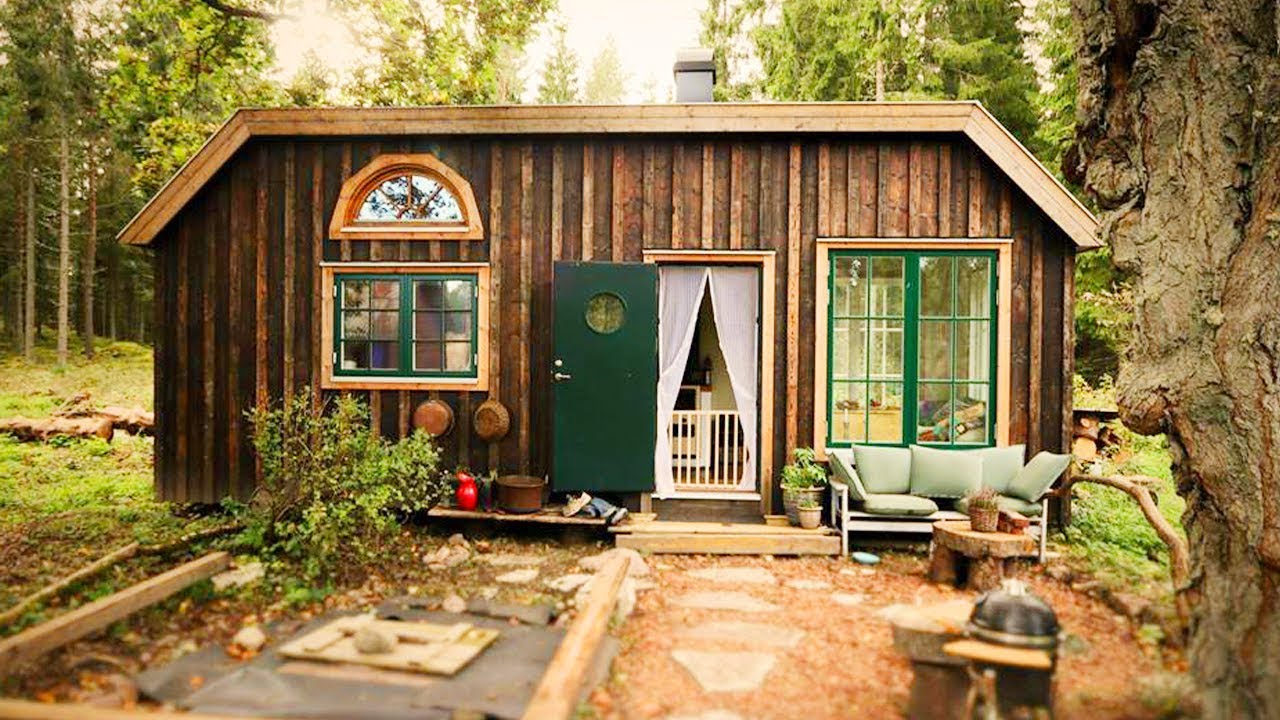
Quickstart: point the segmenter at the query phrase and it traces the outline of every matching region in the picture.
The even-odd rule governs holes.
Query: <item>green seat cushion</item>
[[[1002,494],[1007,493],[1010,484],[1024,465],[1025,459],[1025,445],[1020,444],[1006,447],[992,447],[952,452],[970,453],[981,456],[983,460],[983,470],[982,485]]]
[[[934,498],[960,498],[982,486],[984,458],[978,454],[937,449],[913,445],[910,447],[911,463],[909,488],[910,494]]]
[[[908,448],[854,445],[852,449],[855,462],[854,468],[868,493],[901,494],[909,492],[911,479],[912,455]]]
[[[861,479],[854,469],[854,457],[851,448],[828,449],[828,458],[834,479],[847,486],[852,500],[861,501],[867,494],[862,484]]]
[[[1012,481],[1006,494],[1030,502],[1037,502],[1067,468],[1073,457],[1068,454],[1056,454],[1045,451],[1041,451],[1027,463]]]
[[[868,513],[882,515],[915,516],[928,516],[938,511],[938,505],[928,498],[905,494],[879,494],[873,493],[867,495],[863,502],[863,510]]]
[[[1028,502],[1018,498],[1001,495],[997,497],[997,505],[1000,510],[1014,511],[1028,517],[1039,517],[1042,509],[1040,504]],[[956,502],[955,508],[960,512],[968,514],[969,498],[962,498]]]

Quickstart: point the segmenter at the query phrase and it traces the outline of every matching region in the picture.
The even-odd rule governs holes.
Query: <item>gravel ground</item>
[[[891,556],[873,570],[832,558],[789,559],[658,556],[649,558],[657,588],[641,595],[636,612],[620,631],[624,650],[615,662],[611,682],[592,696],[591,706],[600,718],[758,718],[899,718],[905,708],[912,675],[909,663],[894,651],[889,623],[875,616],[877,610],[895,603],[932,603],[975,594],[929,584],[925,579],[925,562],[917,556]],[[1053,605],[1066,632],[1080,636],[1061,657],[1058,672],[1058,717],[1098,719],[1155,717],[1138,699],[1139,679],[1160,669],[1157,661],[1146,655],[1127,621],[1100,603],[1042,575],[1031,574],[1031,588]],[[736,692],[706,692],[670,653],[679,649],[721,652],[767,652],[777,658],[759,689]],[[689,629],[706,621],[738,620],[804,630],[805,636],[796,647],[764,647],[755,638],[710,639],[690,636]],[[752,613],[691,608],[677,604],[679,598],[699,592],[745,593],[780,606],[777,610]],[[710,581],[687,574],[690,570],[718,567],[762,567],[777,577],[777,585]],[[825,581],[831,587],[799,589],[784,584],[788,580]],[[834,593],[842,593],[847,605],[836,603]]]

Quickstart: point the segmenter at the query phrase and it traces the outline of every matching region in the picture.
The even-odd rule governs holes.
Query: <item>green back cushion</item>
[[[1072,456],[1068,454],[1057,454],[1041,451],[1016,475],[1005,494],[1030,502],[1037,502],[1070,464]]]
[[[928,516],[938,511],[938,506],[930,499],[913,495],[899,494],[868,494],[865,499],[862,509],[867,513],[883,515],[912,516]]]
[[[1020,444],[1006,447],[992,447],[958,452],[969,453],[980,455],[983,459],[983,472],[982,485],[991,488],[999,494],[1006,494],[1010,484],[1024,465],[1025,459],[1025,445]]]
[[[873,494],[880,493],[890,494],[897,493],[908,493],[911,481],[912,453],[906,448],[853,445],[853,451],[856,471],[866,491]]]
[[[837,449],[828,449],[828,457],[833,476],[848,487],[852,500],[861,501],[866,495],[859,476],[853,469],[855,461],[852,450],[843,448]]]
[[[959,498],[980,487],[982,483],[984,459],[980,454],[930,448],[913,445],[910,447],[911,465],[909,488],[911,494],[926,497]]]

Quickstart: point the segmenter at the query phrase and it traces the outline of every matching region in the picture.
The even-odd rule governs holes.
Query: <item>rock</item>
[[[522,568],[499,575],[494,579],[498,582],[506,584],[526,584],[536,579],[539,573],[538,568]]]
[[[1066,633],[1059,648],[1060,652],[1064,655],[1071,656],[1079,656],[1087,654],[1091,648],[1090,643],[1081,636],[1074,633]]]
[[[352,639],[353,645],[357,651],[363,654],[378,654],[391,652],[399,642],[396,636],[379,628],[367,625],[357,630]]]
[[[486,599],[492,599],[496,597],[498,593],[498,587],[489,586],[481,589],[479,593],[479,597]]]
[[[687,669],[705,692],[744,692],[758,689],[776,662],[775,656],[769,653],[749,652],[711,652],[681,649],[671,651],[672,658]]]
[[[634,612],[637,600],[637,581],[630,577],[625,577],[618,591],[618,598],[611,618],[618,623]],[[575,607],[584,607],[591,593],[595,576],[589,576],[589,581],[580,586],[575,594],[573,602]]]
[[[776,647],[796,647],[805,635],[804,631],[788,627],[769,624],[738,621],[709,621],[693,627],[682,633],[684,637]]]
[[[643,558],[636,550],[627,548],[614,548],[595,555],[581,558],[578,563],[580,567],[591,572],[597,572],[616,556],[621,555],[629,558],[628,575],[635,577],[647,577],[651,571]]]
[[[559,592],[572,592],[591,580],[592,575],[580,573],[570,573],[557,578],[545,581],[547,586]]]
[[[1132,593],[1112,592],[1108,604],[1122,614],[1132,619],[1141,619],[1151,606],[1151,602],[1147,599]]]
[[[498,602],[483,598],[474,598],[466,604],[466,610],[474,614],[504,619],[514,619],[525,624],[545,626],[550,623],[553,614],[553,606],[548,603],[540,603],[532,605]]]
[[[256,625],[250,625],[244,627],[236,633],[231,642],[235,645],[246,651],[257,653],[267,643],[267,637],[261,628]]]
[[[792,579],[786,581],[785,585],[790,588],[801,590],[822,590],[831,588],[831,583],[822,580],[806,579]]]
[[[446,543],[438,548],[435,552],[424,557],[429,569],[440,570],[456,567],[469,559],[471,554],[466,547]]]
[[[865,565],[875,565],[880,563],[880,557],[874,554],[862,551],[854,551],[851,556],[855,562]]]
[[[1061,582],[1069,584],[1074,579],[1074,572],[1069,566],[1062,564],[1051,564],[1045,568],[1045,574],[1052,578]]]
[[[687,571],[687,576],[719,583],[775,585],[777,581],[774,575],[765,569],[757,567],[714,567]]]
[[[139,693],[137,685],[130,677],[120,673],[112,673],[101,678],[98,682],[98,687],[78,698],[79,702],[86,705],[102,708],[124,708],[131,709],[137,704]]]
[[[256,561],[251,561],[213,576],[211,580],[216,591],[220,591],[231,588],[244,586],[261,580],[265,574],[265,569],[263,563]]]
[[[861,605],[865,602],[866,596],[860,593],[847,593],[838,591],[831,594],[832,601],[839,605],[850,607]]]
[[[772,612],[780,609],[777,605],[756,598],[745,593],[737,592],[698,592],[677,597],[672,602],[677,606],[696,609],[724,610],[755,613]]]
[[[454,613],[464,613],[467,609],[467,603],[463,598],[456,594],[451,594],[442,601],[442,609],[447,612]]]
[[[1161,717],[1183,717],[1192,718],[1201,717],[1204,711],[1202,698],[1194,683],[1188,675],[1169,671],[1159,671],[1151,675],[1138,679],[1139,695],[1144,706],[1151,709]]]
[[[448,537],[447,544],[453,546],[458,546],[470,549],[470,544],[461,533],[456,533]]]
[[[478,558],[481,561],[494,566],[503,567],[508,567],[515,566],[524,567],[537,566],[543,564],[547,559],[543,556],[530,554],[498,553],[497,554],[485,555]]]

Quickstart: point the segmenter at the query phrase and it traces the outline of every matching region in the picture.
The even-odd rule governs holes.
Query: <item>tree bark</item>
[[[87,154],[88,189],[87,230],[83,263],[82,284],[82,314],[83,318],[82,337],[85,357],[92,358],[94,354],[94,297],[97,256],[97,167],[94,144],[90,143]]]
[[[25,359],[33,362],[35,353],[36,301],[36,228],[35,197],[35,167],[29,166],[26,173],[25,222],[26,226],[24,235],[25,251],[24,271],[25,275],[23,348]]]
[[[70,152],[68,136],[64,133],[60,141],[60,168],[59,191],[60,202],[59,215],[59,250],[58,273],[57,318],[57,362],[64,365],[68,359],[69,317],[71,260],[70,235],[70,209],[69,178]]]
[[[1103,230],[1117,264],[1133,272],[1135,326],[1117,387],[1123,421],[1138,432],[1168,434],[1179,492],[1188,502],[1184,517],[1191,557],[1187,598],[1191,606],[1189,657],[1209,718],[1280,718],[1280,440],[1280,270],[1280,64],[1275,0],[1072,0],[1079,29],[1078,167],[1070,168],[1102,208]]]

